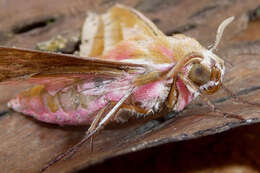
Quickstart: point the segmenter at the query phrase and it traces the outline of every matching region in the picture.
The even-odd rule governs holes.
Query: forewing
[[[94,13],[89,13],[88,17],[85,22],[83,27],[82,34],[82,43],[80,47],[80,55],[88,57],[89,56],[93,56],[101,58],[122,60],[123,59],[145,59],[156,62],[159,58],[160,63],[168,63],[172,61],[170,50],[170,46],[166,36],[147,18],[139,12],[131,8],[120,5],[116,5],[103,15],[99,15]],[[142,43],[142,41],[148,41],[152,42],[153,45],[146,45],[146,42]],[[146,51],[145,50],[149,49],[151,50]],[[154,59],[150,58],[153,57]]]
[[[141,65],[88,58],[84,59],[68,55],[58,54],[28,50],[0,47],[0,63],[1,85],[14,86],[18,86],[26,83],[30,85],[29,89],[25,90],[9,102],[8,106],[15,110],[32,116],[42,121],[59,124],[83,124],[90,123],[93,117],[101,107],[112,101],[116,101],[121,98],[124,93],[128,91],[131,86],[131,82],[136,76],[145,72],[145,68]]]
[[[6,82],[15,81],[19,80],[19,82],[25,81],[27,79],[31,80],[31,79],[35,78],[34,82],[43,81],[43,77],[47,78],[50,76],[52,77],[56,75],[56,77],[68,78],[81,77],[87,74],[104,74],[119,75],[123,73],[127,73],[132,74],[140,73],[144,69],[142,65],[127,63],[111,61],[107,61],[93,58],[82,58],[70,55],[59,54],[21,49],[12,48],[0,47],[0,82]]]

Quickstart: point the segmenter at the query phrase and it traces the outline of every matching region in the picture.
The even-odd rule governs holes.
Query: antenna
[[[218,28],[216,36],[216,38],[215,42],[213,46],[210,50],[212,53],[215,49],[216,51],[217,46],[218,46],[221,39],[224,31],[225,29],[235,18],[233,15],[232,17],[230,17],[226,19],[222,22]]]

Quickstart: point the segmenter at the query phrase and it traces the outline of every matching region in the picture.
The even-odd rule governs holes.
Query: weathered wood
[[[233,66],[227,65],[227,72],[224,83],[229,88],[246,100],[260,103],[259,83],[260,71],[260,43],[259,38],[251,37],[253,25],[259,26],[259,20],[252,18],[252,11],[258,6],[255,0],[242,1],[238,0],[234,1],[221,0],[217,1],[204,0],[200,1],[191,1],[187,0],[179,1],[138,0],[132,1],[119,1],[137,8],[150,18],[167,34],[182,33],[195,37],[205,46],[212,44],[215,38],[216,29],[221,21],[229,16],[236,16],[235,22],[225,32],[224,38],[218,52],[227,62],[231,62]],[[226,112],[232,112],[243,116],[248,121],[240,122],[239,120],[226,118],[213,112],[204,104],[197,100],[182,112],[170,119],[170,115],[157,120],[131,120],[128,124],[119,125],[115,124],[108,127],[99,135],[95,139],[94,152],[90,152],[90,147],[86,145],[74,156],[70,159],[60,162],[46,171],[49,172],[73,172],[108,158],[165,143],[190,139],[206,135],[218,133],[242,125],[255,123],[260,121],[259,107],[236,103],[221,91],[211,97],[217,107]],[[55,155],[64,151],[79,141],[84,134],[87,127],[62,127],[41,123],[18,113],[7,110],[6,102],[22,88],[13,88],[1,87],[0,112],[0,164],[1,172],[36,172]],[[88,10],[96,11],[103,11],[114,3],[105,0],[93,1],[74,1],[64,0],[60,1],[42,0],[35,1],[21,0],[12,0],[6,1],[0,0],[0,44],[8,46],[35,48],[36,43],[48,40],[59,34],[69,38],[79,34],[80,28]],[[253,31],[259,34],[258,29]],[[250,19],[255,21],[249,23]]]
[[[207,173],[235,173],[239,172],[246,173],[258,173],[260,169],[260,151],[259,147],[260,143],[259,135],[260,129],[260,124],[245,126],[231,130],[226,132],[186,141],[174,142],[143,150],[137,152],[116,157],[103,163],[92,166],[84,170],[78,172],[83,173],[89,172],[93,173],[108,172],[119,173],[123,171],[124,173],[143,172],[162,172],[185,173],[196,173],[200,172]]]

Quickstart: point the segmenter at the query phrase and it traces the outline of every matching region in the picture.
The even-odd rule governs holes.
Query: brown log
[[[224,84],[238,96],[248,101],[260,103],[260,33],[259,28],[260,24],[259,15],[259,1],[253,0],[242,1],[212,0],[190,1],[166,0],[162,1],[158,0],[123,0],[118,2],[135,7],[155,22],[163,31],[169,35],[181,33],[194,37],[206,47],[214,42],[216,30],[221,21],[230,16],[236,16],[236,21],[224,32],[224,37],[218,50],[218,54],[226,61],[227,72],[225,78]],[[175,115],[170,114],[156,120],[132,120],[126,124],[114,124],[106,128],[95,139],[93,152],[90,151],[90,146],[86,145],[70,159],[58,163],[45,172],[75,172],[106,159],[132,152],[167,143],[192,139],[225,131],[236,127],[258,123],[260,119],[260,107],[238,103],[221,90],[210,97],[217,107],[223,111],[241,115],[246,121],[224,117],[211,111],[209,107],[199,100],[195,101],[182,112]],[[6,104],[21,88],[13,88],[1,87],[0,110],[0,172],[37,172],[54,156],[65,151],[70,147],[80,141],[88,127],[62,127],[39,122],[21,114],[8,110]],[[90,0],[77,0],[73,1],[67,0],[54,1],[50,0],[0,0],[0,45],[13,46],[34,49],[37,43],[48,40],[60,34],[68,38],[79,34],[81,26],[86,16],[86,11],[103,11],[112,6],[115,1],[100,0],[96,1]],[[259,126],[255,126],[255,131],[251,130],[256,135],[259,131]],[[226,140],[225,138],[215,137],[220,140]]]

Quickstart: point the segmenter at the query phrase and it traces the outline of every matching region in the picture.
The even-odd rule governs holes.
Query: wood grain
[[[215,38],[216,29],[221,21],[230,16],[236,16],[235,22],[225,31],[223,40],[218,50],[219,55],[234,66],[226,64],[227,68],[224,84],[234,92],[244,99],[260,103],[260,84],[259,80],[260,74],[260,44],[259,37],[247,37],[242,34],[252,35],[246,29],[251,27],[252,22],[259,22],[257,17],[252,19],[249,14],[259,6],[260,2],[253,0],[243,1],[237,0],[229,1],[225,0],[213,1],[208,0],[194,1],[187,0],[170,2],[166,0],[154,3],[149,3],[145,0],[121,0],[120,2],[137,8],[154,21],[166,34],[183,33],[196,38],[205,46],[212,44]],[[95,138],[94,152],[90,152],[90,147],[86,145],[74,156],[68,160],[62,161],[50,168],[45,172],[75,172],[106,159],[127,153],[166,143],[192,139],[225,131],[235,127],[256,123],[260,121],[259,107],[236,103],[221,90],[210,98],[223,111],[241,115],[247,121],[241,121],[224,117],[211,111],[206,105],[199,100],[190,105],[182,112],[176,115],[166,115],[162,118],[153,120],[132,120],[126,124],[114,124],[108,127]],[[41,123],[25,116],[7,109],[6,102],[22,88],[13,88],[1,87],[0,110],[0,164],[1,172],[37,172],[54,156],[64,151],[79,141],[88,127],[62,127]],[[74,1],[62,0],[58,1],[44,0],[35,1],[31,0],[0,0],[0,45],[30,48],[34,48],[37,43],[48,40],[59,34],[69,38],[80,33],[80,28],[88,10],[96,11],[103,11],[116,2],[102,0],[96,1]],[[20,28],[31,26],[23,32],[18,32]],[[47,25],[32,25],[43,22],[47,22]],[[56,20],[48,23],[49,18]]]

